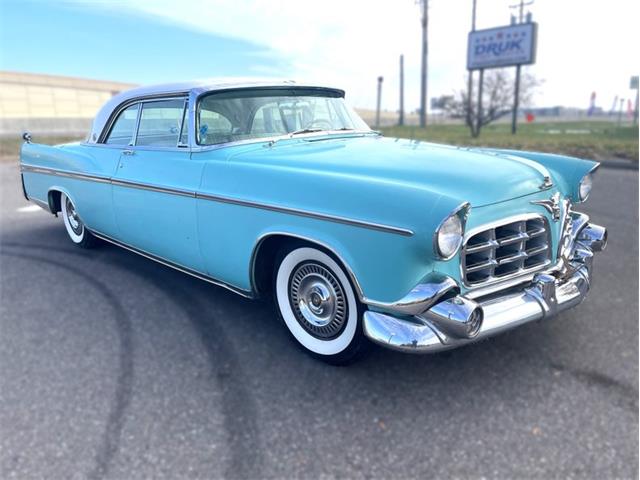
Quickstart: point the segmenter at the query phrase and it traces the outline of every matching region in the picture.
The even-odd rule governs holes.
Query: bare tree
[[[484,77],[482,99],[482,105],[478,105],[477,98],[472,97],[472,101],[468,102],[468,93],[466,89],[462,89],[456,92],[453,100],[447,103],[445,110],[451,117],[464,119],[471,132],[472,137],[478,137],[483,127],[511,112],[513,107],[514,87],[514,79],[507,69],[493,69],[485,72]],[[525,73],[521,76],[520,91],[520,105],[524,107],[530,105],[535,90],[542,82],[531,74]],[[474,81],[473,91],[478,92],[478,82],[477,77]]]

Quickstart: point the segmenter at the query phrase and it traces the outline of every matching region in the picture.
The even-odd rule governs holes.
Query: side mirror
[[[31,135],[29,132],[25,131],[22,136],[23,140],[27,143],[32,143],[32,140]]]

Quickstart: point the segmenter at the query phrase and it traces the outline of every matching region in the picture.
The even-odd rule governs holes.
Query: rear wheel
[[[96,239],[85,227],[77,212],[73,203],[68,196],[61,192],[60,203],[64,224],[67,232],[72,242],[82,248],[92,248],[96,243]]]
[[[358,301],[351,283],[341,266],[328,254],[318,249],[308,246],[297,245],[281,251],[277,258],[274,285],[275,304],[281,318],[297,343],[313,356],[331,364],[346,364],[354,360],[361,352],[367,343],[362,332],[361,319],[362,308]]]

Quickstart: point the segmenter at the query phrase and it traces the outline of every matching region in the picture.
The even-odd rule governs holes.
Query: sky
[[[57,0],[0,0],[0,69],[64,75],[144,84],[222,76],[287,78],[345,88],[348,102],[358,108],[374,108],[377,76],[384,76],[382,103],[386,110],[397,110],[399,81],[398,66],[400,53],[405,55],[405,104],[408,111],[418,108],[420,87],[420,9],[414,0],[129,0]],[[640,1],[632,0],[537,0],[527,8],[539,24],[537,63],[525,69],[543,82],[534,95],[535,106],[561,105],[588,108],[590,93],[597,92],[597,105],[609,110],[615,96],[634,99],[635,93],[629,90],[629,76],[638,74]],[[429,56],[428,97],[449,95],[466,85],[466,43],[471,24],[471,0],[429,0]],[[477,0],[477,29],[508,25],[512,11],[509,6],[518,0]]]

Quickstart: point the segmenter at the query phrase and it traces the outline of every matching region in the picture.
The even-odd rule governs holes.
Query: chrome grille
[[[461,258],[464,283],[469,286],[483,285],[533,271],[541,268],[550,263],[551,255],[551,243],[547,219],[541,216],[528,216],[509,221],[492,225],[469,236],[464,244]]]

